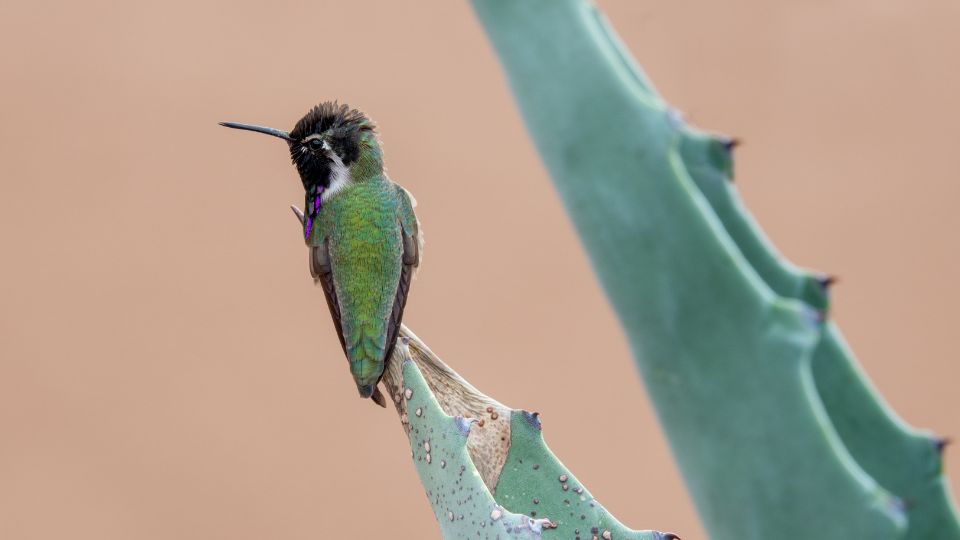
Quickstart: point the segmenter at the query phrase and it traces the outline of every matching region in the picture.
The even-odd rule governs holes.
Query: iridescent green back
[[[396,185],[382,176],[353,185],[324,204],[309,240],[312,245],[322,245],[323,239],[327,239],[334,282],[341,315],[341,326],[350,368],[358,386],[375,384],[383,373],[387,330],[400,279],[403,251]]]

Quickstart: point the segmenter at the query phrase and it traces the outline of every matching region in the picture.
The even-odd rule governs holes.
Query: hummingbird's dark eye
[[[320,139],[312,139],[309,143],[310,148],[314,150],[318,150],[322,148],[323,146],[323,141]]]

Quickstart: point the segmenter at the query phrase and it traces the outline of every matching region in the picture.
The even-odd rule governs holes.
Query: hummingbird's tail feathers
[[[365,399],[368,398],[381,407],[386,408],[386,401],[378,385],[382,377],[382,369],[380,374],[373,383],[367,384],[361,384],[359,380],[357,380],[357,386],[360,396]]]
[[[357,386],[360,396],[365,399],[371,398],[377,389],[374,384],[358,384]]]
[[[380,380],[384,371],[384,351],[384,332],[381,325],[376,324],[368,325],[364,324],[346,335],[346,350],[351,372],[361,396],[365,398],[370,398],[377,392],[376,387]]]

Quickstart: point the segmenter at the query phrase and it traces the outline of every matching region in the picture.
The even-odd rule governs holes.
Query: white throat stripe
[[[332,160],[330,178],[330,186],[321,194],[321,200],[326,201],[330,198],[338,193],[346,187],[351,180],[351,175],[350,168],[345,166],[341,158],[332,151],[328,151],[327,154]]]

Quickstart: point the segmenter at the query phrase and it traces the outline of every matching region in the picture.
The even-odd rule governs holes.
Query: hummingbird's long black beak
[[[229,122],[220,122],[219,125],[230,128],[252,131],[266,134],[280,138],[290,142],[296,142],[287,132],[272,128],[261,126]]]

